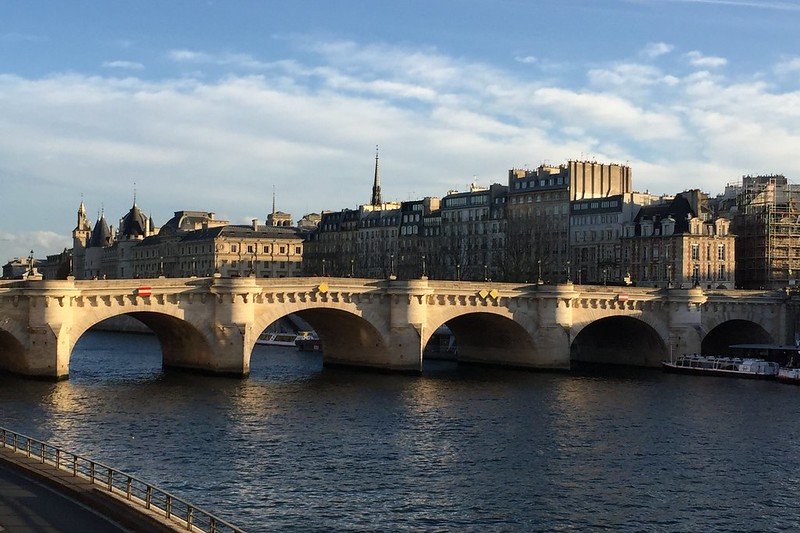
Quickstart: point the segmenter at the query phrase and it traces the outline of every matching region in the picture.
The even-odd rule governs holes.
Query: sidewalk
[[[70,532],[81,533],[85,532],[100,533],[126,531],[123,527],[98,514],[74,500],[61,494],[37,481],[31,479],[0,462],[0,532],[6,533],[27,532]]]

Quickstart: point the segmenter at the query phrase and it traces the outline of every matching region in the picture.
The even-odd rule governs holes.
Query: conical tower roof
[[[147,218],[137,205],[134,203],[130,210],[120,221],[119,232],[120,235],[127,238],[144,236],[147,222]]]
[[[103,247],[111,245],[112,236],[111,231],[106,221],[103,213],[98,219],[92,231],[87,247]]]

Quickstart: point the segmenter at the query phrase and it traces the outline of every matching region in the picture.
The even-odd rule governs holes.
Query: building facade
[[[208,276],[217,274],[228,277],[255,275],[262,277],[287,277],[301,275],[305,231],[285,225],[286,216],[280,216],[273,210],[272,225],[259,225],[256,219],[249,225],[232,225],[226,220],[215,219],[214,213],[205,211],[176,211],[173,216],[164,226],[156,228],[152,218],[146,217],[135,203],[121,220],[117,230],[108,225],[102,211],[91,231],[85,217],[85,208],[82,203],[78,212],[78,224],[73,232],[73,275],[79,279],[101,279]]]
[[[563,281],[568,277],[572,277],[572,254],[570,250],[570,202],[604,198],[632,192],[632,173],[629,167],[616,164],[606,164],[584,161],[570,161],[557,167],[543,165],[534,170],[520,169],[510,169],[509,174],[507,212],[507,241],[506,246],[508,267],[505,278],[509,281],[539,280],[545,282]]]
[[[781,288],[795,284],[800,268],[800,186],[789,183],[784,175],[766,175],[762,176],[745,176],[737,187],[736,209],[733,218],[733,230],[737,237],[737,283],[743,288],[755,289],[764,288]]]
[[[731,289],[735,287],[735,238],[730,229],[730,221],[724,218],[709,220],[696,216],[689,200],[679,193],[671,202],[647,206],[640,209],[633,222],[625,225],[622,241],[622,261],[633,284],[641,286],[664,287],[682,287],[701,286],[709,289],[718,288]]]

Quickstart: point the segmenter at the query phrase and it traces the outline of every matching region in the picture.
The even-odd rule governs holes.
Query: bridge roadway
[[[63,379],[68,376],[71,351],[83,333],[106,318],[127,314],[150,326],[160,340],[164,367],[178,367],[222,375],[247,376],[251,352],[261,331],[278,319],[294,312],[314,327],[321,339],[324,363],[412,373],[421,373],[424,348],[435,330],[446,323],[457,339],[459,361],[542,369],[569,369],[572,361],[590,361],[653,366],[673,354],[688,352],[723,352],[730,344],[744,342],[794,342],[798,316],[796,298],[781,292],[613,287],[564,284],[555,286],[482,282],[332,278],[179,278],[175,279],[0,281],[0,368],[36,378]]]

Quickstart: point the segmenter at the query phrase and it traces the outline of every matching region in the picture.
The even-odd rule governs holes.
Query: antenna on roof
[[[136,192],[137,194],[136,187],[136,183],[134,180],[133,185],[133,204],[135,207],[136,203]]]

